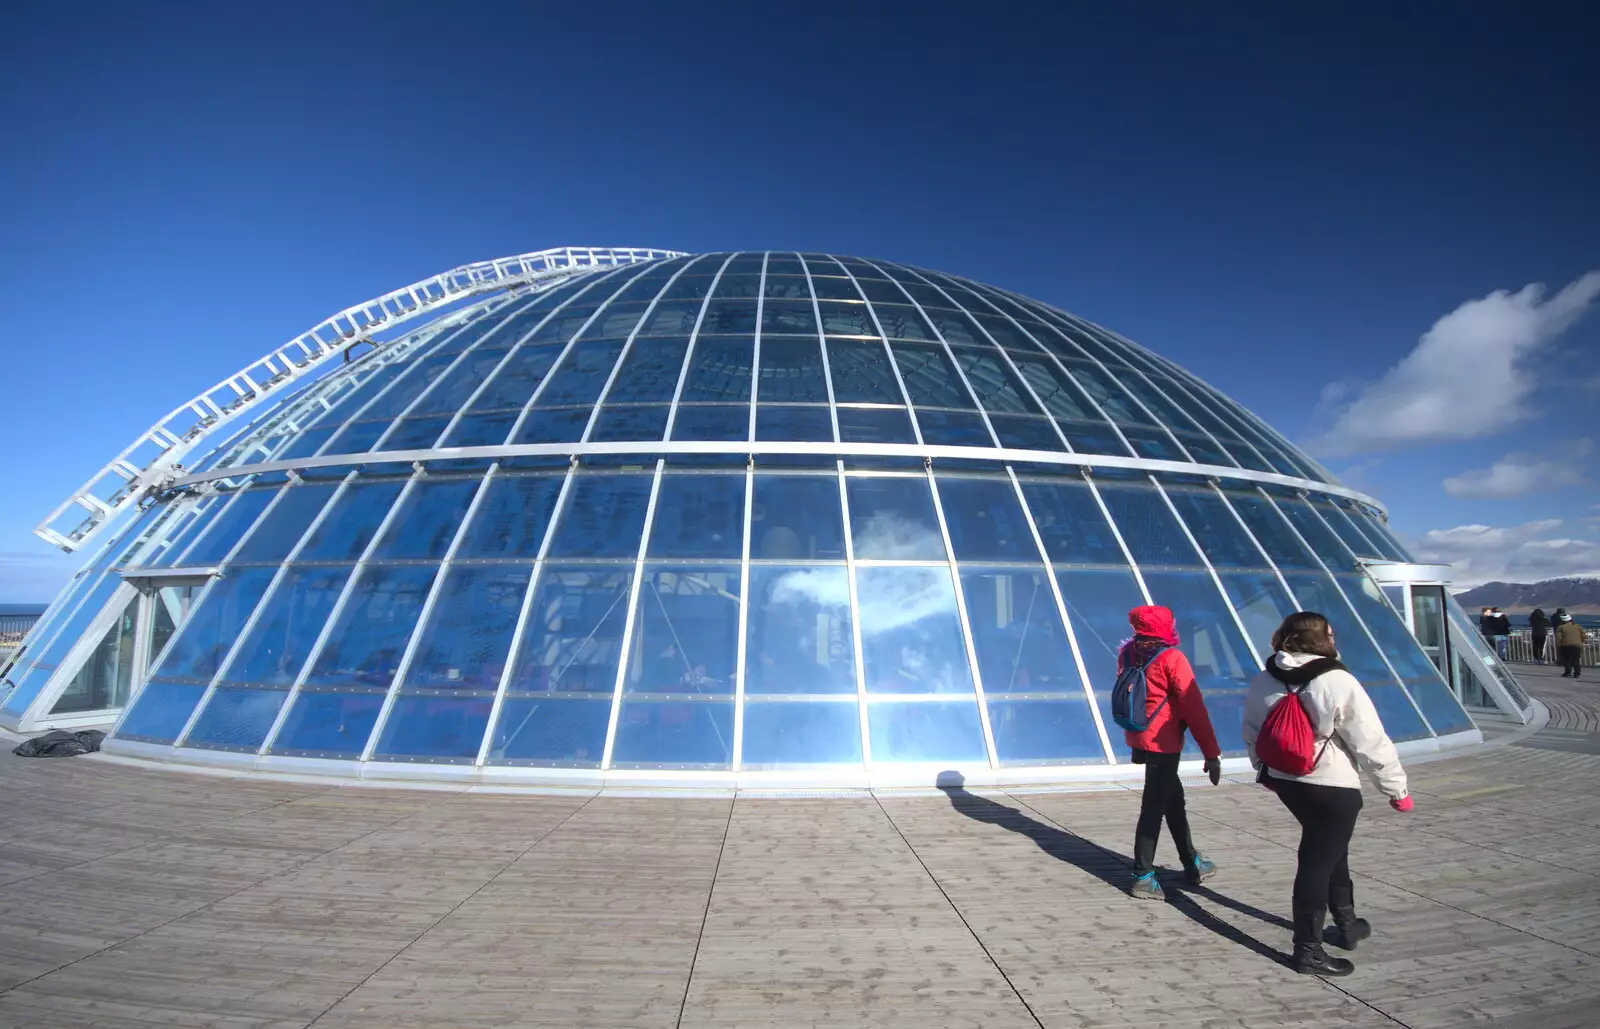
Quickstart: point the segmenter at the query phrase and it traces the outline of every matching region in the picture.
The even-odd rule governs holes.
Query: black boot
[[[1346,976],[1354,971],[1354,964],[1347,959],[1328,955],[1321,945],[1308,945],[1296,944],[1294,952],[1295,970],[1299,973],[1335,977]]]
[[[1324,941],[1343,950],[1354,950],[1359,942],[1371,936],[1371,927],[1367,920],[1358,918],[1355,913],[1352,886],[1336,887],[1330,889],[1329,907],[1334,923],[1324,934]]]

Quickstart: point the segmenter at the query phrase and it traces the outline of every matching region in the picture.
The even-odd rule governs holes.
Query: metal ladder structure
[[[149,428],[47,516],[33,532],[69,554],[82,548],[101,530],[170,476],[185,456],[224,425],[328,365],[328,360],[363,342],[384,346],[376,334],[472,296],[519,287],[544,289],[575,274],[633,263],[682,256],[680,252],[648,248],[561,247],[464,265],[340,311],[174,409]]]

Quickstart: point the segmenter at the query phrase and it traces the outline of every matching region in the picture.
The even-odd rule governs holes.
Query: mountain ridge
[[[1582,576],[1567,576],[1530,583],[1492,581],[1454,595],[1456,601],[1468,610],[1488,606],[1498,607],[1508,613],[1525,613],[1541,607],[1548,615],[1559,607],[1574,615],[1600,615],[1600,577]]]

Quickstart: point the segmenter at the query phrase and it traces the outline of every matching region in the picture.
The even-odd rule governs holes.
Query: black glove
[[[1204,769],[1213,785],[1220,784],[1221,774],[1220,758],[1207,758],[1204,764]]]

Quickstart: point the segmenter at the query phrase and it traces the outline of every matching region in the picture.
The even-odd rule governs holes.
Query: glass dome
[[[1172,607],[1227,753],[1239,756],[1243,694],[1281,617],[1299,608],[1323,611],[1396,740],[1424,740],[1472,730],[1472,723],[1363,562],[1409,560],[1372,499],[1348,489],[1249,412],[1164,358],[1066,312],[971,280],[895,264],[806,253],[760,252],[675,257],[581,272],[543,288],[502,291],[454,310],[271,403],[243,429],[176,473],[58,599],[12,670],[1,722],[38,726],[74,712],[121,711],[108,751],[266,769],[534,783],[931,784],[933,771],[960,770],[971,783],[1093,778],[1127,757],[1107,704],[1128,608],[1148,601]]]

